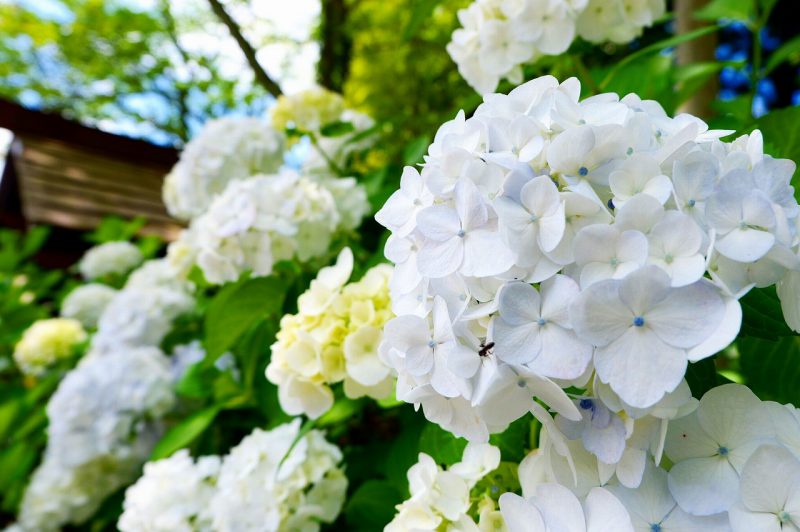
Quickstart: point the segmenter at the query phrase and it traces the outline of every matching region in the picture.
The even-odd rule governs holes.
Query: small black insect
[[[490,342],[486,344],[481,343],[481,348],[478,353],[480,357],[485,357],[492,353],[491,352],[491,351],[495,344],[494,342]]]

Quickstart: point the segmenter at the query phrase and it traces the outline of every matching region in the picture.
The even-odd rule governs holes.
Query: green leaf
[[[503,461],[514,462],[518,463],[524,458],[527,453],[527,446],[530,434],[530,425],[533,417],[529,414],[524,417],[517,420],[510,424],[503,433],[492,434],[490,438],[490,443],[498,447],[501,452],[501,457]]]
[[[800,62],[800,35],[786,42],[770,55],[764,70],[764,75],[767,75],[780,65],[787,61],[794,65]]]
[[[50,234],[50,228],[45,226],[37,226],[28,230],[23,240],[22,245],[21,254],[23,258],[27,258],[33,255],[41,249]]]
[[[349,499],[344,510],[345,518],[351,530],[368,531],[382,530],[392,520],[395,513],[395,506],[402,501],[402,496],[393,485],[384,480],[368,480],[358,487]]]
[[[425,22],[429,20],[432,13],[441,0],[413,0],[410,17],[404,31],[403,36],[405,40],[409,40],[414,37],[421,28]]]
[[[438,463],[442,465],[448,466],[461,461],[464,449],[467,443],[465,439],[456,437],[451,433],[434,424],[427,424],[422,432],[419,443],[419,451],[428,454]]]
[[[741,334],[745,336],[751,336],[768,339],[774,339],[780,336],[794,336],[793,331],[786,325],[779,300],[774,286],[760,289],[754,288],[740,300],[743,312]]]
[[[325,137],[336,137],[344,135],[355,130],[354,126],[351,122],[337,121],[325,125],[320,130],[320,134]]]
[[[685,378],[690,388],[693,397],[700,398],[709,390],[720,384],[719,383],[713,356],[688,365]]]
[[[178,450],[186,447],[211,425],[220,410],[219,406],[215,405],[196,412],[191,415],[170,429],[156,445],[150,457],[151,460],[157,460],[168,457]]]
[[[778,158],[787,158],[792,160],[796,163],[800,162],[800,107],[795,106],[773,111],[758,119],[757,126],[763,134],[765,143],[769,145],[771,156]],[[797,183],[793,179],[792,183],[795,187],[796,197],[800,191]]]
[[[715,21],[722,19],[727,19],[740,21],[748,23],[755,19],[754,1],[750,0],[713,0],[695,13],[695,19]]]
[[[645,47],[627,56],[615,64],[600,84],[600,89],[605,90],[619,70],[630,63],[635,61],[649,54],[657,52],[701,37],[719,30],[719,26],[707,26],[687,33],[674,36],[657,42],[651,45]]]
[[[178,382],[175,389],[178,394],[186,397],[197,398],[202,398],[209,397],[213,391],[212,385],[214,380],[219,372],[216,368],[207,366],[201,362],[197,362],[187,368],[186,372]]]
[[[245,331],[270,314],[278,314],[282,308],[287,282],[273,277],[260,277],[242,281],[227,285],[219,292],[209,304],[205,320],[205,346],[207,353],[206,364],[213,363],[222,353],[231,348]]]
[[[430,142],[430,138],[426,135],[417,138],[407,144],[403,151],[403,159],[405,165],[413,165],[422,162],[424,156],[427,152]]]
[[[800,388],[798,384],[800,380],[800,337],[783,337],[777,341],[755,338],[740,338],[737,342],[740,358],[741,373],[746,383],[762,400],[773,400],[783,403],[800,404]]]
[[[353,400],[343,397],[335,401],[331,409],[321,416],[317,421],[318,427],[324,427],[341,424],[352,417],[356,414],[361,411],[364,405],[364,401],[357,400]]]

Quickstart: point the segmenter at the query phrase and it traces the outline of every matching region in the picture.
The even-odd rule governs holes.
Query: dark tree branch
[[[217,17],[227,28],[243,53],[248,63],[254,72],[257,81],[271,94],[276,97],[282,95],[282,91],[279,85],[270,77],[257,60],[255,50],[252,46],[245,38],[238,24],[225,10],[224,6],[217,0],[208,0],[212,10]]]
[[[318,80],[321,86],[336,92],[342,92],[348,73],[352,42],[347,30],[348,8],[344,0],[322,0],[322,18],[320,32],[320,58],[318,66]]]

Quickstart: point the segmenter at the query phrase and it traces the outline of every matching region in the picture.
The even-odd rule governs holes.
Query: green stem
[[[326,162],[331,170],[339,177],[344,177],[345,175],[343,169],[336,164],[327,153],[323,150],[318,141],[315,134],[309,133],[308,135],[313,146],[320,154]]]

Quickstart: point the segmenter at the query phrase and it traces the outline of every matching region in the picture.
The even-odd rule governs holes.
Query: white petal
[[[722,323],[726,313],[726,306],[716,289],[711,283],[700,281],[691,285],[671,289],[664,299],[655,307],[645,312],[646,326],[650,327],[663,341],[675,347],[692,348],[704,342],[714,334]]]
[[[455,210],[444,205],[434,205],[421,210],[417,215],[418,229],[426,239],[431,239],[437,241],[445,241],[456,235],[461,229],[461,223]]]
[[[444,242],[439,242],[431,240],[425,241],[417,256],[417,266],[421,274],[433,278],[441,278],[456,272],[464,261],[464,250],[463,239],[456,236]]]
[[[540,318],[540,313],[541,299],[537,290],[529,284],[522,282],[513,282],[505,285],[500,291],[498,309],[500,316],[510,325],[526,325]]]
[[[619,298],[619,281],[608,280],[596,283],[586,289],[578,295],[570,306],[570,318],[574,328],[579,337],[597,346],[605,346],[621,336],[630,328],[634,315],[622,302]]]
[[[579,500],[568,488],[554,483],[548,483],[538,486],[530,499],[540,511],[549,530],[555,531],[584,532],[586,528],[584,513]]]
[[[643,408],[651,406],[660,400],[665,394],[674,390],[680,383],[686,371],[687,363],[685,351],[671,346],[663,342],[651,331],[644,327],[631,327],[624,335],[607,346],[596,349],[595,357],[595,367],[598,375],[602,381],[608,383],[623,401],[634,407]]]
[[[634,531],[630,516],[625,508],[619,500],[607,490],[599,487],[591,490],[587,496],[584,506],[587,526],[586,527],[586,532],[632,532]]]
[[[460,271],[465,275],[476,277],[486,277],[500,274],[508,270],[513,266],[514,258],[512,251],[507,247],[498,233],[494,231],[484,230],[474,230],[468,232],[464,238],[464,261]]]
[[[547,528],[539,511],[534,506],[518,495],[511,493],[505,493],[500,496],[499,503],[500,509],[509,532],[547,532]]]
[[[737,299],[729,297],[722,297],[725,304],[725,312],[719,326],[713,334],[700,344],[694,347],[688,351],[688,361],[695,362],[719,352],[723,350],[735,340],[741,328],[742,316],[742,310],[741,305]]]
[[[689,459],[674,465],[669,473],[668,480],[670,491],[682,509],[691,514],[705,516],[727,511],[737,498],[739,491],[739,478],[736,472],[726,459],[716,456],[714,457]]]
[[[743,229],[736,228],[716,240],[715,247],[721,254],[733,260],[741,262],[753,262],[763,257],[771,248],[775,242],[775,236],[769,232],[748,228]]]
[[[539,329],[537,341],[541,349],[534,358],[527,365],[534,373],[551,378],[560,379],[574,379],[583,374],[592,358],[593,350],[592,345],[579,339],[573,332],[565,329],[554,323],[549,323]]]
[[[494,352],[498,359],[510,364],[526,364],[536,359],[541,352],[541,339],[539,335],[539,327],[534,323],[523,325],[510,325],[500,316],[494,319],[493,339],[495,343]]]
[[[752,512],[768,512],[776,514],[782,511],[792,494],[800,488],[800,463],[794,455],[784,448],[773,445],[763,445],[753,453],[742,470],[741,479],[740,497],[746,508]]]

